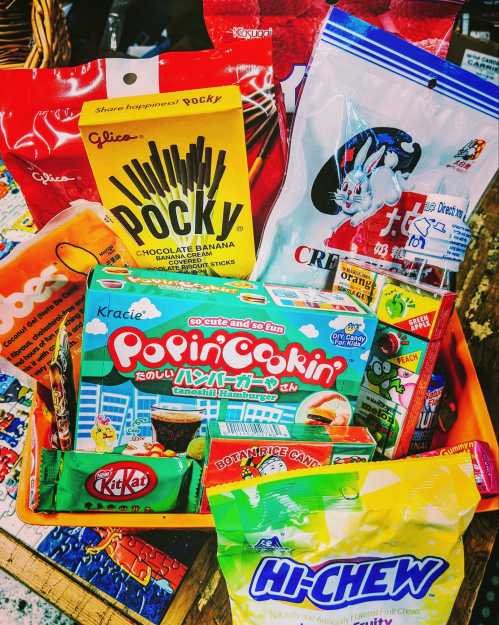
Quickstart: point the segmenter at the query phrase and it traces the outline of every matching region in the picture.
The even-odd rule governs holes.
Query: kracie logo
[[[45,186],[50,183],[59,183],[77,180],[73,177],[61,176],[54,176],[46,172],[32,171],[32,177],[35,181],[40,182]]]
[[[86,482],[86,489],[93,497],[108,501],[119,501],[132,500],[144,496],[152,491],[157,484],[157,477],[154,471],[148,466],[139,462],[129,461],[122,461],[109,464],[98,470],[89,477]]]
[[[50,265],[42,270],[39,276],[30,279],[25,282],[23,291],[13,293],[6,297],[0,295],[0,335],[4,334],[10,331],[14,325],[16,318],[23,318],[27,316],[32,312],[35,305],[48,300],[55,291],[63,287],[68,281],[68,277],[64,274],[58,274],[56,265]]]
[[[98,149],[102,149],[107,143],[118,143],[131,141],[140,138],[138,135],[122,134],[124,135],[117,134],[115,135],[112,131],[108,131],[104,130],[101,134],[97,132],[91,132],[88,136],[89,142],[97,146]]]
[[[216,332],[209,337],[196,330],[186,332],[179,330],[170,331],[160,338],[149,338],[141,331],[131,327],[124,327],[113,332],[109,337],[108,348],[115,367],[120,371],[127,373],[133,371],[139,364],[149,368],[159,368],[165,364],[203,366],[235,373],[248,372],[260,367],[264,375],[297,377],[304,382],[329,388],[333,386],[338,375],[347,368],[347,361],[342,357],[327,358],[323,349],[317,349],[307,353],[300,344],[295,343],[289,344],[283,351],[272,339],[258,339],[249,333],[239,332],[230,334],[222,330]]]
[[[375,601],[399,601],[408,596],[418,599],[425,597],[433,584],[449,567],[448,562],[443,559],[431,556],[419,559],[412,555],[405,555],[397,557],[334,561],[327,562],[315,569],[286,557],[266,557],[261,560],[252,578],[249,591],[252,598],[258,601],[266,601],[271,600],[301,603],[307,600],[319,609],[326,610],[336,610],[352,605]]]

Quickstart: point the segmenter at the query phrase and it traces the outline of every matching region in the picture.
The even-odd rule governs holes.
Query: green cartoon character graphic
[[[405,296],[398,292],[395,292],[392,297],[386,300],[385,305],[385,309],[389,317],[393,319],[402,318],[407,314],[409,308],[414,308],[415,306],[414,302],[410,298]]]
[[[405,388],[401,381],[399,374],[399,368],[391,362],[376,360],[368,366],[366,373],[367,379],[372,385],[377,386],[379,395],[386,399],[392,399],[390,393],[391,390],[395,390],[398,394],[402,394],[405,390]]]

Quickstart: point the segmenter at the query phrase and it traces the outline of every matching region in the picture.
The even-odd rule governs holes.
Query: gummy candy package
[[[435,258],[448,257],[448,271],[454,271],[464,255],[470,237],[467,222],[498,166],[498,139],[497,130],[499,87],[338,9],[334,8],[324,22],[308,72],[293,125],[286,177],[265,227],[253,279],[324,288],[340,257],[350,256],[389,269],[400,269],[409,243],[414,247],[427,245],[427,254]],[[416,217],[418,221],[417,228],[411,228]]]
[[[207,491],[217,530],[219,563],[228,585],[234,625],[442,625],[447,622],[464,575],[462,536],[471,520],[479,499],[469,455],[461,454],[455,456],[322,467],[295,471],[214,487]]]

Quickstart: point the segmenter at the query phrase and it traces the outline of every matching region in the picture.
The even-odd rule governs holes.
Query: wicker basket
[[[64,14],[59,0],[0,0],[0,68],[26,68],[49,67],[63,65],[69,62],[71,52],[68,32]]]

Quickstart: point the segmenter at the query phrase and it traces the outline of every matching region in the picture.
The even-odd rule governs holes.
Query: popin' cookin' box
[[[179,274],[150,270],[98,266],[90,276],[86,299],[76,441],[76,449],[110,451],[124,443],[151,439],[153,432],[151,417],[198,425],[211,418],[230,421],[288,423],[305,422],[317,417],[328,424],[345,425],[351,421],[377,323],[376,317],[363,304],[344,292],[322,292],[313,289],[261,284],[249,281]]]
[[[269,475],[279,472],[335,464],[371,461],[377,445],[367,428],[343,426],[305,425],[299,424],[287,426],[275,424],[238,423],[210,421],[208,429],[208,463],[204,471],[203,485],[205,489],[216,485]],[[204,493],[200,512],[209,512],[209,507],[207,497]]]

